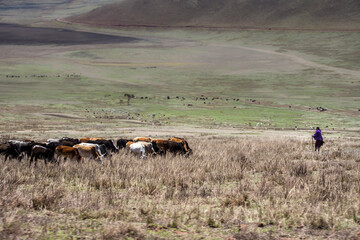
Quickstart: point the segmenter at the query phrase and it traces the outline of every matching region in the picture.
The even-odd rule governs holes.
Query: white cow
[[[148,142],[144,142],[140,141],[141,142],[136,142],[131,144],[129,147],[131,152],[135,154],[135,155],[139,155],[141,159],[146,159],[148,154],[150,154],[154,153],[154,149],[152,143]]]

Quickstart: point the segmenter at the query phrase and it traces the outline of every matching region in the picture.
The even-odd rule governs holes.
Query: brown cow
[[[128,141],[126,144],[126,148],[129,149],[130,145],[134,143],[133,141]]]
[[[146,142],[151,142],[151,138],[149,137],[150,138],[144,137],[137,137],[133,139],[133,142],[137,142],[141,141]]]
[[[80,138],[80,143],[88,142],[89,141],[104,140],[106,139],[102,138],[91,138],[85,137],[87,138]]]
[[[167,139],[173,141],[182,142],[186,140],[184,138],[174,137],[170,139]]]
[[[59,158],[63,157],[65,162],[67,158],[74,159],[72,160],[77,160],[79,163],[81,159],[81,157],[78,152],[77,148],[72,147],[68,146],[61,146],[63,145],[56,147],[55,152],[56,156]]]

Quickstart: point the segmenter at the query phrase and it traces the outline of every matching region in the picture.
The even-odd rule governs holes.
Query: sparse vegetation
[[[360,210],[357,200],[360,196],[360,170],[358,140],[329,139],[320,153],[313,153],[311,142],[296,138],[280,140],[272,137],[247,137],[240,138],[191,138],[189,142],[195,154],[188,158],[170,155],[142,160],[123,152],[105,160],[103,166],[92,162],[77,163],[69,161],[64,164],[46,166],[40,162],[37,168],[29,168],[26,161],[21,162],[15,161],[2,162],[0,173],[0,202],[1,206],[0,227],[0,236],[8,238],[65,238],[69,236],[81,238],[90,237],[105,239],[129,238],[133,239],[156,238],[165,239],[172,238],[191,239],[209,236],[213,238],[254,239],[278,239],[285,234],[290,238],[303,238],[320,239],[327,233],[331,231],[334,237],[341,239],[354,236],[359,228]]]

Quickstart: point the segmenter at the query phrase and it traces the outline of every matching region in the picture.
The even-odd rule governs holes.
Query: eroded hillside
[[[101,7],[82,15],[75,16],[70,18],[71,21],[90,24],[129,26],[149,26],[172,27],[211,27],[250,28],[313,29],[336,30],[356,30],[360,29],[360,2],[352,0],[320,0],[316,1],[302,0],[290,1],[280,0],[173,0],[127,0]]]

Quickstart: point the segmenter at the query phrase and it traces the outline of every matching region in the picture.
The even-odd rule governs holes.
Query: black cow
[[[22,155],[14,144],[7,142],[8,143],[4,143],[0,144],[0,155],[4,155],[5,156],[5,160],[6,162],[9,157],[16,159],[18,159],[20,162],[23,157],[23,155]]]
[[[117,146],[119,150],[125,148],[126,148],[126,143],[130,141],[134,141],[130,139],[118,139],[117,142]]]
[[[111,155],[104,144],[98,144],[100,151],[100,152],[103,157],[107,156],[111,156]]]
[[[47,143],[45,147],[49,148],[53,151],[55,151],[55,148],[59,146],[69,146],[71,147],[77,144],[73,144],[73,142],[71,141],[68,141],[62,140],[64,141],[54,142]],[[42,144],[41,146],[43,146]]]
[[[184,144],[184,148],[186,152],[187,156],[188,155],[192,154],[192,149],[190,149],[190,148],[187,141],[184,138],[174,137],[168,140],[172,141],[179,142]]]
[[[22,154],[23,154],[28,157],[30,157],[32,149],[32,147],[36,145],[40,145],[44,146],[47,145],[43,143],[39,143],[29,140],[20,141],[16,140],[9,140],[8,142],[14,145],[18,151]]]
[[[43,159],[46,165],[48,163],[46,162],[51,162],[55,161],[54,156],[54,150],[51,150],[53,149],[38,145],[34,145],[32,149],[30,161],[29,166],[29,168],[34,160],[35,160],[35,162],[34,164],[36,168],[38,158],[39,159]]]
[[[75,145],[80,143],[79,139],[73,138],[64,137],[60,139],[59,138],[59,142],[73,143],[71,144]]]
[[[189,156],[187,155],[191,154],[191,150],[187,149],[186,145],[184,142],[180,142],[169,140],[157,139],[153,139],[152,142],[156,142],[160,154],[165,154],[168,152],[175,154],[179,154]]]

